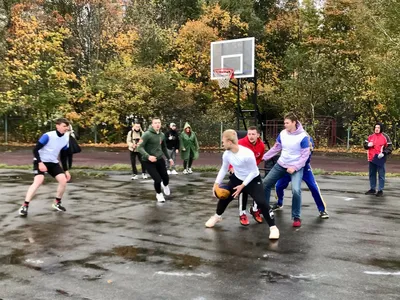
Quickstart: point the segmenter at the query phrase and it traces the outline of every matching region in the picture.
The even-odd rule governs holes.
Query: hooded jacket
[[[188,122],[186,122],[183,130],[180,135],[180,151],[182,160],[189,160],[191,151],[193,154],[193,160],[197,159],[199,155],[199,146],[197,138],[195,133],[191,129],[191,133],[189,136],[186,132],[186,128],[191,128],[191,127]]]
[[[149,156],[154,156],[158,159],[162,158],[164,154],[167,159],[170,159],[166,146],[165,141],[165,136],[161,131],[157,133],[154,129],[150,126],[148,131],[143,134],[137,148],[139,153],[142,155],[142,161],[148,161]]]
[[[167,149],[171,150],[175,150],[178,149],[179,151],[179,135],[177,131],[175,130],[170,129],[165,135],[165,138]]]
[[[245,136],[245,137],[239,140],[238,143],[238,144],[243,146],[253,151],[254,154],[256,159],[256,164],[259,165],[262,160],[264,152],[265,152],[265,146],[261,139],[262,138],[257,138],[256,143],[254,144],[252,144],[247,136]]]
[[[379,155],[379,153],[383,153],[384,157],[380,159],[386,161],[387,157],[392,151],[392,143],[389,137],[386,133],[382,132],[384,131],[384,127],[382,123],[377,122],[374,127],[374,131],[376,125],[380,125],[380,132],[371,134],[368,138],[364,143],[364,148],[369,151],[367,151],[367,157],[369,162],[372,162],[375,156]],[[370,147],[369,148],[368,144],[372,141],[373,145],[374,146]]]
[[[138,152],[137,147],[138,144],[140,139],[143,134],[143,132],[141,128],[139,131],[134,131],[136,130],[132,129],[128,132],[126,142],[128,145],[128,149],[131,151]]]
[[[286,168],[292,167],[297,171],[304,167],[310,155],[310,144],[309,137],[307,133],[303,128],[300,122],[297,122],[297,129],[293,132],[289,132],[285,129],[279,134],[274,145],[268,152],[263,155],[263,160],[269,160],[281,151],[281,154],[277,162],[281,167]]]

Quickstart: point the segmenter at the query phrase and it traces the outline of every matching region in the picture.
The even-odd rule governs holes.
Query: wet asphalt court
[[[249,226],[244,227],[239,224],[236,202],[232,202],[223,219],[214,229],[205,229],[204,224],[215,211],[216,202],[211,196],[211,188],[216,174],[198,174],[173,176],[171,180],[171,194],[165,204],[156,204],[152,180],[130,181],[130,174],[114,174],[102,179],[77,178],[70,183],[63,201],[67,209],[66,213],[52,212],[51,207],[56,184],[49,176],[30,206],[28,218],[21,218],[16,214],[32,178],[29,171],[0,170],[0,299],[191,299],[196,300],[231,299],[400,299],[400,204],[399,179],[389,178],[384,198],[362,195],[368,186],[367,178],[317,176],[331,219],[320,221],[310,193],[304,188],[303,193],[302,228],[292,229],[290,217],[290,191],[286,192],[284,210],[277,212],[276,217],[281,236],[278,242],[269,242],[267,224],[258,224],[251,218]]]

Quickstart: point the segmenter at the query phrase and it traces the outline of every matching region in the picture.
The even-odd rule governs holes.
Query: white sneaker
[[[131,177],[131,180],[135,180],[139,178],[137,177],[139,176],[135,175]]]
[[[191,168],[188,168],[188,174],[192,174],[193,172]]]
[[[142,179],[146,179],[147,177],[145,173],[142,173]]]
[[[168,185],[166,186],[163,185],[165,184],[161,183],[162,188],[165,195],[168,196],[170,195],[170,189]]]
[[[176,170],[172,170],[171,174],[176,175],[178,175],[178,172]]]
[[[270,228],[270,233],[269,238],[270,240],[274,240],[279,239],[280,233],[278,228],[276,227],[278,226],[273,226],[271,227]]]
[[[205,225],[207,228],[211,228],[215,226],[215,224],[221,221],[222,219],[222,217],[215,214],[215,215],[212,216],[205,224]]]
[[[166,202],[165,201],[165,199],[162,193],[157,194],[159,193],[156,194],[157,202],[162,203]]]
[[[183,172],[183,174],[188,174],[188,170],[186,169],[184,169]]]
[[[171,171],[169,170],[167,170],[167,174],[170,175],[171,175]]]

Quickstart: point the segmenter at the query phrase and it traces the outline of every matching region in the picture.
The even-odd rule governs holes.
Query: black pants
[[[157,193],[161,193],[161,183],[162,181],[165,187],[169,184],[169,178],[166,167],[165,162],[166,161],[162,158],[155,161],[157,162],[152,162],[148,161],[144,162],[147,171],[154,181],[154,186]]]
[[[246,192],[242,192],[241,195],[242,197],[241,202],[241,204],[239,200],[239,209],[243,211],[246,210],[247,207],[248,197],[249,194]],[[253,201],[254,203],[254,200]]]
[[[68,153],[67,158],[67,164],[69,171],[72,167],[73,159],[73,153]]]
[[[194,154],[192,150],[188,150],[190,151],[189,155],[189,159],[188,160],[184,160],[184,169],[191,168],[193,161]]]
[[[257,204],[258,207],[261,211],[265,219],[270,227],[275,225],[274,215],[270,207],[265,200],[263,184],[260,176],[256,176],[242,191],[248,193],[254,200]],[[220,200],[218,201],[216,213],[221,216],[229,204],[234,198],[231,196],[225,200]],[[243,180],[238,179],[234,174],[230,176],[228,186],[229,184],[231,191],[231,195],[235,191],[233,188],[241,184],[242,184]]]
[[[141,159],[141,154],[138,152],[130,151],[130,158],[131,162],[132,170],[133,175],[137,175],[138,173],[136,166],[136,160],[137,156],[139,161],[140,161],[142,169],[142,173],[146,173],[146,169],[145,165]]]

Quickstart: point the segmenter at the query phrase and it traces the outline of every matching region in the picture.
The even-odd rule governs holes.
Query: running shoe
[[[66,208],[61,205],[61,202],[57,202],[59,203],[53,203],[52,208],[58,211],[62,211],[65,212],[66,210]]]
[[[258,210],[254,211],[252,206],[250,209],[250,212],[254,219],[257,223],[262,223],[263,221],[262,216],[261,218],[260,210]]]
[[[28,209],[29,207],[24,205],[23,204],[19,210],[19,215],[22,217],[26,217],[28,214]]]
[[[325,211],[320,211],[320,214],[319,215],[321,219],[328,219],[329,217],[328,213]]]
[[[365,191],[365,195],[372,195],[376,194],[376,190],[372,189],[368,190],[366,193]]]
[[[279,239],[280,235],[279,228],[278,230],[277,226],[271,226],[270,229],[270,233],[269,238],[270,240],[274,240]]]
[[[249,224],[249,221],[247,216],[246,214],[242,214],[241,216],[240,214],[240,221],[241,225],[246,226],[250,225]]]
[[[299,218],[294,218],[293,225],[293,227],[301,227],[301,219]]]
[[[273,211],[279,210],[283,209],[283,205],[278,205],[280,204],[276,203],[272,205],[271,208]]]
[[[164,195],[161,193],[157,194],[159,193],[156,194],[157,202],[162,203],[166,202],[165,201]]]
[[[215,226],[215,224],[221,221],[222,219],[222,217],[217,215],[213,215],[205,224],[205,225],[207,228],[211,228]]]

